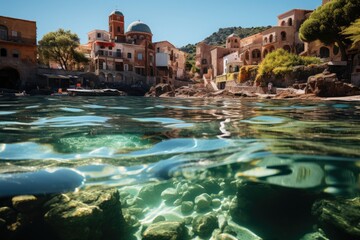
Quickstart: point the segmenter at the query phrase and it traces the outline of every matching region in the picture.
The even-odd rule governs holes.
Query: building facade
[[[26,86],[35,82],[36,75],[37,57],[36,22],[32,21],[1,16],[0,17],[0,88],[19,89],[25,88]]]
[[[160,77],[160,83],[168,83],[172,85],[174,84],[174,81],[178,79],[181,80],[185,79],[186,75],[185,67],[186,61],[186,53],[177,49],[174,45],[167,41],[155,42],[156,56],[156,60],[157,76]]]
[[[119,11],[115,11],[110,14],[108,21],[109,25],[109,30],[94,30],[88,33],[88,43],[83,45],[83,49],[88,49],[90,60],[90,71],[98,75],[101,82],[110,83],[132,85],[141,85],[143,84],[152,85],[156,82],[156,78],[166,77],[171,83],[171,79],[180,78],[185,77],[185,62],[186,58],[185,54],[177,49],[170,43],[166,41],[163,42],[153,43],[153,35],[149,26],[140,21],[136,21],[130,24],[125,32],[125,16]],[[168,55],[167,64],[163,62],[157,68],[156,60],[162,53]],[[163,71],[167,67],[167,72]]]
[[[199,43],[196,48],[196,65],[200,70],[200,75],[206,74],[210,67],[214,78],[218,77],[219,83],[225,81],[224,75],[228,73],[238,72],[240,67],[246,65],[257,65],[265,58],[267,54],[277,49],[281,48],[291,53],[302,55],[308,55],[320,57],[324,61],[338,61],[340,57],[339,49],[335,46],[326,46],[318,41],[307,43],[302,42],[299,37],[299,30],[301,25],[309,16],[313,10],[293,9],[277,16],[277,25],[270,28],[260,33],[241,39],[233,33],[227,37],[225,46],[223,47],[209,45],[203,42]],[[329,1],[324,0],[323,4]]]
[[[101,82],[108,83],[121,83],[129,85],[153,84],[156,75],[155,54],[155,46],[152,41],[152,32],[148,25],[139,21],[134,22],[130,24],[125,33],[125,16],[119,11],[113,11],[109,17],[109,31],[101,30],[94,30],[88,33],[88,43],[82,46],[84,49],[88,49],[90,60],[90,71],[98,75]]]

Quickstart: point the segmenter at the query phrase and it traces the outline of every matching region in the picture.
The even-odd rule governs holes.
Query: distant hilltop
[[[271,27],[272,26],[266,26],[254,27],[244,28],[240,26],[238,27],[230,27],[222,28],[218,29],[218,31],[211,34],[211,35],[207,37],[203,40],[206,44],[215,45],[221,45],[225,44],[226,40],[226,39],[229,35],[234,34],[238,35],[240,38],[244,38],[248,36],[250,36],[263,31]],[[188,44],[179,49],[185,52],[190,53],[190,54],[195,52],[196,45],[197,43],[193,44]]]

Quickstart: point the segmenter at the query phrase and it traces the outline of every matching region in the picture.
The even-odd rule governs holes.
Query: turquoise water
[[[0,99],[0,197],[27,194],[53,193],[84,189],[90,186],[111,186],[126,190],[130,193],[143,184],[173,181],[200,181],[210,177],[217,179],[231,179],[262,183],[294,189],[301,189],[349,197],[358,196],[359,192],[360,147],[360,103],[295,101],[239,99],[232,100],[196,99],[167,99],[132,97],[67,97],[31,97]]]

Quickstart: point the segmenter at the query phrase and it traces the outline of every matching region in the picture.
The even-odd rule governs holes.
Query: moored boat
[[[124,96],[128,95],[124,92],[116,89],[67,89],[68,94],[71,96]]]

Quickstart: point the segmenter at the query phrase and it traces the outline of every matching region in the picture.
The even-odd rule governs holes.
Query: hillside
[[[221,28],[216,32],[205,38],[203,41],[208,44],[213,45],[220,46],[225,44],[226,40],[227,37],[233,33],[237,34],[240,38],[244,38],[251,35],[261,32],[271,27],[272,26],[266,26],[246,28],[243,28],[239,26],[240,27],[235,27]],[[196,44],[187,44],[179,49],[185,52],[188,53],[187,64],[188,71],[191,66],[194,66],[196,50]]]

